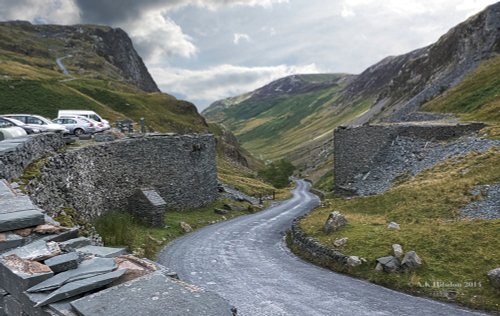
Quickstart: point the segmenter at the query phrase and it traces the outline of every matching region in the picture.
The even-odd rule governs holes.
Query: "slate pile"
[[[60,315],[160,315],[166,310],[171,310],[171,315],[185,315],[190,311],[198,311],[204,315],[234,315],[229,304],[221,297],[175,279],[176,275],[168,269],[146,259],[141,259],[127,254],[124,248],[103,247],[92,245],[90,239],[78,236],[78,228],[69,228],[63,227],[34,205],[28,197],[13,190],[7,181],[0,179],[0,316],[21,315],[49,316]],[[129,292],[129,288],[135,289],[141,293]]]

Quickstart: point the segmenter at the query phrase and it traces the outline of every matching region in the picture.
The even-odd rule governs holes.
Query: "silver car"
[[[52,122],[65,126],[69,133],[78,136],[84,134],[93,134],[96,130],[95,124],[85,118],[71,117],[61,117],[53,120]]]
[[[6,114],[4,115],[0,115],[4,117],[16,119],[22,122],[31,127],[37,128],[42,132],[49,132],[68,133],[66,127],[60,124],[56,124],[52,122],[48,119],[44,117],[38,115],[24,114]]]

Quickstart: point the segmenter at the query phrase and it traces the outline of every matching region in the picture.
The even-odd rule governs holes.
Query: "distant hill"
[[[233,131],[245,149],[265,159],[287,158],[297,165],[306,173],[314,178],[328,170],[330,165],[332,131],[336,126],[348,124],[358,125],[372,122],[387,121],[391,122],[445,119],[449,117],[438,112],[450,112],[466,120],[478,120],[500,125],[499,97],[500,93],[500,3],[497,3],[453,28],[433,44],[403,55],[388,57],[357,75],[338,74],[296,75],[277,80],[252,92],[212,103],[202,114],[210,121],[220,123]]]
[[[56,116],[59,109],[91,109],[112,120],[128,118],[138,121],[140,117],[145,117],[149,127],[158,131],[187,132],[208,132],[208,126],[193,104],[177,99],[170,95],[160,92],[142,60],[135,50],[129,36],[122,30],[105,26],[89,25],[62,26],[58,25],[35,25],[22,21],[0,22],[0,113],[15,112],[40,114],[52,118]],[[57,59],[69,72],[66,76],[57,64]]]

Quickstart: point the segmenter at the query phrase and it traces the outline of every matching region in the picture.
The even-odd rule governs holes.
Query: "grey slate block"
[[[27,292],[34,292],[47,291],[59,288],[65,284],[71,282],[110,272],[117,268],[117,266],[113,259],[107,258],[94,258],[92,259],[83,261],[78,267],[79,268],[62,272],[28,289]]]
[[[46,259],[60,254],[61,252],[59,247],[57,243],[53,242],[46,242],[43,240],[40,240],[33,242],[22,247],[17,248],[4,253],[2,256],[7,256],[12,254],[16,254],[18,256],[23,259],[37,261]]]
[[[15,196],[8,184],[5,179],[0,179],[0,201],[4,199],[5,198],[10,198]]]
[[[56,235],[52,235],[44,237],[43,240],[48,241],[54,241],[59,243],[68,241],[69,240],[78,238],[79,228],[71,228],[70,230],[60,233]]]
[[[80,316],[114,316],[131,315],[152,316],[161,315],[178,316],[193,315],[216,316],[233,316],[230,304],[217,294],[193,287],[179,281],[175,281],[160,272],[156,272],[99,292],[86,296],[71,303]]]
[[[94,255],[98,257],[107,258],[112,258],[121,255],[126,254],[127,252],[125,248],[116,248],[108,247],[94,246],[91,245],[80,248],[77,248],[76,251],[86,254],[90,254]]]
[[[32,202],[29,196],[24,195],[15,196],[5,197],[0,200],[0,214],[10,213],[28,210],[39,210]]]
[[[75,252],[69,253],[53,257],[44,261],[44,264],[48,266],[55,273],[63,272],[69,270],[77,268],[80,260],[80,256]]]
[[[63,242],[59,242],[59,245],[62,250],[67,251],[72,251],[76,249],[76,248],[80,248],[91,244],[91,240],[87,238],[83,237],[80,237],[71,239],[68,240]]]
[[[5,314],[11,316],[24,316],[25,314],[23,310],[22,304],[15,298],[11,295],[7,295],[9,296],[6,296],[4,302],[5,310]]]
[[[2,280],[2,287],[8,292],[12,295],[17,296],[24,291],[29,288],[53,276],[53,272],[34,273],[34,274],[25,273],[13,270],[0,261],[0,280]]]
[[[40,211],[34,210],[27,210],[25,211],[21,211],[13,213],[0,214],[0,232],[9,231],[39,225],[44,223],[44,215]]]
[[[99,275],[85,279],[72,282],[68,283],[64,285],[60,288],[51,293],[42,301],[37,303],[34,307],[42,306],[75,296],[79,294],[94,290],[102,287],[112,282],[120,277],[125,273],[126,269],[124,269],[115,271]]]
[[[0,252],[8,249],[21,246],[23,243],[23,237],[20,236],[16,234],[9,232],[5,232],[7,233],[0,233],[0,235],[4,235],[4,238],[0,238]],[[6,239],[2,241],[1,242],[2,239]]]

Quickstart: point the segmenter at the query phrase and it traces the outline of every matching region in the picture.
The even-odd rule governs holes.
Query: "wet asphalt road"
[[[309,183],[299,180],[293,198],[259,213],[240,217],[203,228],[173,242],[160,253],[158,261],[178,273],[181,279],[218,293],[237,307],[239,316],[295,315],[299,316],[316,315],[420,315],[486,315],[439,302],[411,296],[397,292],[312,265],[294,256],[284,244],[284,233],[291,225],[293,219],[318,205],[319,199],[308,191]]]

